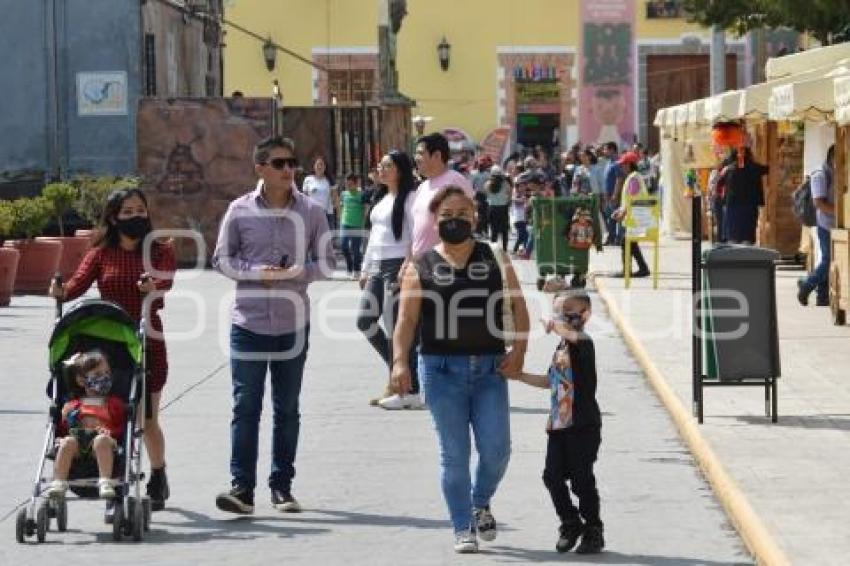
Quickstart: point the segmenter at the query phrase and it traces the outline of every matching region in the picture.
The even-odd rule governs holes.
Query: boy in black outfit
[[[553,318],[545,324],[547,333],[554,332],[562,338],[555,352],[547,375],[522,374],[516,379],[533,386],[551,389],[551,409],[547,425],[548,441],[543,481],[549,491],[556,511],[561,521],[556,548],[557,552],[568,552],[581,540],[576,552],[582,554],[599,553],[604,547],[603,524],[600,518],[600,502],[593,470],[601,440],[601,415],[596,399],[597,376],[593,340],[582,331],[591,313],[591,300],[584,291],[566,291],[556,295],[553,304]],[[578,499],[578,509],[574,506],[570,496],[570,487]]]

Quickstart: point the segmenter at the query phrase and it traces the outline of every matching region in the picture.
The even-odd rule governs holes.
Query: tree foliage
[[[786,27],[810,34],[824,44],[849,40],[847,32],[850,28],[850,0],[683,0],[683,6],[690,15],[690,20],[706,26],[716,25],[741,35],[753,29],[761,27]]]

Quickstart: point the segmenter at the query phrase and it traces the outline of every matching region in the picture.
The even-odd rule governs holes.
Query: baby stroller
[[[68,496],[55,499],[42,495],[49,480],[44,477],[45,465],[56,456],[55,439],[62,434],[60,428],[62,407],[69,399],[70,389],[65,377],[63,362],[78,352],[97,349],[104,353],[110,363],[113,382],[111,393],[121,398],[126,404],[124,434],[114,460],[113,471],[116,496],[107,502],[107,524],[111,518],[113,539],[119,542],[126,536],[140,542],[149,527],[151,512],[150,498],[142,495],[141,482],[144,477],[141,466],[143,448],[142,431],[136,416],[145,414],[145,345],[144,321],[138,326],[121,307],[103,300],[84,300],[74,305],[63,317],[61,303],[57,303],[57,319],[49,343],[49,359],[50,377],[46,391],[51,401],[43,448],[38,464],[30,500],[17,514],[16,538],[19,543],[34,535],[39,543],[43,542],[54,518],[58,532],[66,531],[68,523]],[[98,499],[96,468],[90,469],[85,460],[75,460],[69,475],[69,490],[81,499]]]

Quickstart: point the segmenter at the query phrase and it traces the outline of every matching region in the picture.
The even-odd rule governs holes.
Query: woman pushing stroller
[[[159,409],[162,390],[166,381],[168,368],[162,323],[158,313],[163,307],[162,294],[171,288],[176,265],[173,248],[170,243],[157,241],[145,242],[152,229],[147,200],[143,192],[135,187],[113,191],[107,199],[100,227],[91,250],[86,255],[77,271],[66,285],[55,283],[50,287],[50,295],[66,302],[82,296],[96,280],[101,297],[122,307],[135,322],[146,320],[147,389],[149,414],[145,415],[144,439],[151,465],[151,473],[147,488],[153,510],[162,510],[170,493],[165,471],[165,453],[164,436],[159,424]],[[145,297],[157,293],[147,305]]]

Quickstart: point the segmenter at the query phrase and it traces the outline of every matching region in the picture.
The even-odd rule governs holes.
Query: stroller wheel
[[[132,500],[136,503],[132,507],[132,512],[130,516],[130,526],[133,539],[136,543],[142,541],[145,529],[145,514],[144,505],[141,501]]]
[[[150,497],[144,497],[142,501],[143,501],[144,516],[144,531],[150,531],[150,526],[152,514],[152,503]]]
[[[113,531],[113,540],[116,542],[121,542],[123,533],[122,531],[125,519],[124,516],[124,509],[123,502],[117,498],[114,502],[114,509],[112,525]]]
[[[49,526],[48,503],[45,499],[38,504],[38,507],[36,513],[36,536],[39,543],[45,542],[47,533]]]
[[[55,514],[57,526],[57,530],[60,532],[67,532],[67,522],[68,512],[67,501],[63,498],[56,502]]]
[[[27,530],[27,523],[28,519],[27,514],[27,508],[23,506],[18,512],[16,518],[16,539],[18,543],[24,543],[28,535]]]

